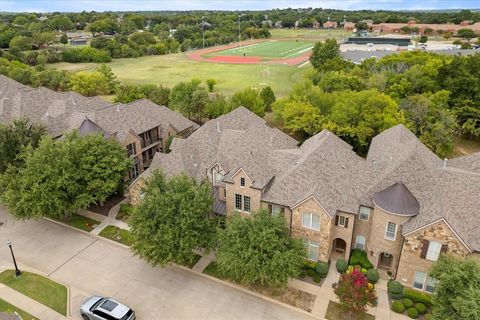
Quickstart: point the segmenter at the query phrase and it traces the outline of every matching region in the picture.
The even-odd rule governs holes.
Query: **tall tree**
[[[208,100],[208,91],[201,85],[201,81],[197,79],[193,79],[188,82],[180,82],[171,89],[169,98],[171,107],[191,119],[195,119],[199,123],[204,115],[204,110]]]
[[[184,174],[167,179],[162,171],[155,171],[151,177],[147,180],[142,192],[144,196],[142,201],[129,221],[134,241],[132,248],[135,253],[153,265],[159,265],[163,266],[171,262],[184,264],[192,262],[194,258],[194,251],[199,248],[209,249],[213,246],[215,235],[215,220],[209,218],[213,202],[210,184],[206,180],[198,182]]]
[[[468,40],[466,41],[470,42],[470,40],[476,36],[475,32],[471,29],[465,28],[461,29],[460,28],[457,32],[458,36],[462,38]]]
[[[305,250],[301,240],[293,238],[289,235],[283,214],[272,216],[265,208],[252,213],[250,217],[244,217],[237,213],[231,213],[227,219],[225,230],[220,230],[219,245],[217,252],[217,262],[219,270],[222,274],[235,281],[248,285],[255,285],[277,287],[283,287],[287,285],[289,279],[298,276],[305,257]]]
[[[1,188],[3,192],[0,199],[10,210],[13,215],[20,219],[26,219],[46,216],[60,218],[67,216],[91,204],[104,201],[111,194],[117,191],[121,186],[127,169],[131,164],[123,147],[113,140],[106,139],[101,135],[92,135],[81,137],[73,133],[60,140],[55,140],[50,137],[43,137],[37,149],[27,148],[22,155],[24,159],[24,166],[17,168],[10,167],[2,177],[1,182]]]
[[[321,69],[323,65],[327,63],[331,60],[339,57],[340,50],[340,46],[335,39],[328,39],[323,42],[317,42],[314,47],[311,54],[310,58],[310,62],[315,69]]]
[[[101,64],[96,70],[98,72],[102,74],[105,78],[107,82],[108,86],[109,93],[115,93],[120,83],[110,67],[105,64]]]
[[[105,94],[109,94],[109,84],[107,80],[103,74],[97,71],[93,72],[85,72],[81,71],[71,76],[69,83],[72,90],[86,96],[92,96]]]
[[[231,105],[232,109],[242,106],[248,109],[256,114],[262,118],[265,114],[265,103],[260,94],[260,91],[255,88],[249,87],[235,93],[231,99]]]

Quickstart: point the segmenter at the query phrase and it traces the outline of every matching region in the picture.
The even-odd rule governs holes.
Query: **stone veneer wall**
[[[292,227],[291,231],[292,237],[313,240],[319,242],[319,254],[318,259],[322,261],[329,261],[331,250],[331,231],[333,223],[332,219],[318,203],[313,199],[309,199],[293,209],[292,214]],[[302,212],[307,212],[316,214],[320,216],[320,231],[313,230],[302,227]]]
[[[448,245],[446,254],[458,257],[464,257],[468,255],[469,251],[447,225],[442,220],[430,226],[423,228],[405,237],[401,256],[397,274],[397,280],[401,281],[404,285],[412,286],[416,270],[419,271],[428,273],[434,262],[421,258],[420,256],[422,249],[422,240],[437,241]]]
[[[239,194],[249,196],[250,200],[251,212],[258,210],[260,207],[261,194],[261,190],[250,187],[252,182],[245,172],[241,169],[232,179],[233,183],[226,183],[226,210],[227,214],[235,210],[235,194]],[[242,177],[245,178],[245,187],[240,187],[240,180]]]
[[[369,237],[366,242],[368,246],[368,259],[373,263],[374,268],[378,268],[380,254],[384,252],[391,254],[393,259],[389,270],[394,274],[396,272],[403,242],[402,229],[401,225],[411,217],[397,215],[386,212],[375,205],[373,212],[373,219]],[[396,236],[394,241],[385,238],[385,233],[387,222],[392,222],[397,224]]]
[[[335,226],[335,220],[332,221],[332,234],[331,239],[332,243],[331,245],[333,246],[333,241],[338,238],[344,240],[346,243],[345,255],[344,259],[348,259],[349,257],[352,246],[352,237],[355,223],[356,223],[355,219],[355,215],[343,212],[337,212],[336,216],[343,216],[348,219],[348,227],[346,228],[342,226]],[[334,249],[332,246],[332,251]]]

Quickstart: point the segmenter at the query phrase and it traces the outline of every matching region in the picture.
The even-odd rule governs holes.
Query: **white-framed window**
[[[438,280],[427,275],[427,273],[418,271],[415,274],[412,286],[417,289],[428,292],[433,293],[437,284]]]
[[[425,258],[428,260],[433,261],[437,261],[439,257],[441,251],[442,245],[443,244],[437,241],[430,241],[429,244],[427,253]]]
[[[281,214],[282,208],[281,206],[276,205],[272,205],[271,207],[272,211],[272,215],[277,215]]]
[[[235,194],[235,209],[238,211],[242,211],[248,213],[250,213],[251,209],[251,198],[248,196],[244,196],[239,194]]]
[[[320,216],[312,213],[304,213],[306,212],[302,213],[302,226],[305,228],[316,230],[320,230]]]
[[[240,185],[241,187],[245,187],[245,178],[241,177],[243,178],[240,178]]]
[[[338,225],[341,226],[345,227],[346,222],[346,218],[343,216],[339,216]]]
[[[392,222],[387,222],[385,232],[385,239],[394,241],[396,237],[397,226],[398,225]]]
[[[223,174],[219,172],[215,172],[214,175],[215,182],[220,182],[222,181],[224,176]]]
[[[369,220],[369,217],[371,212],[371,208],[362,206],[360,207],[359,218],[360,220],[367,221]]]
[[[358,249],[364,250],[365,248],[365,237],[361,235],[357,235],[356,238],[355,244],[355,248]]]
[[[317,241],[310,240],[308,239],[304,239],[304,243],[307,253],[307,257],[309,260],[316,261],[318,260],[318,256],[319,244]]]

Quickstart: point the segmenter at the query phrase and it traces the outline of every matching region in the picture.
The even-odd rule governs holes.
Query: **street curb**
[[[227,286],[256,297],[278,305],[294,311],[296,311],[313,318],[320,320],[324,320],[324,318],[304,310],[282,302],[264,295],[257,293],[246,288],[227,281],[225,281],[198,271],[174,263],[170,263],[169,265],[183,270],[188,271],[202,277]],[[130,247],[120,243],[101,236],[96,234],[93,234],[58,221],[48,218],[44,217],[44,219],[49,221],[69,228],[101,240],[111,243],[128,250],[131,251]]]

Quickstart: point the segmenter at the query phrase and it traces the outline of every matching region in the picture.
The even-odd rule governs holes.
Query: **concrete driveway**
[[[71,298],[70,311],[73,319],[80,319],[78,311],[80,304],[91,294],[110,296],[131,306],[137,313],[139,319],[295,319],[312,319],[306,315],[250,295],[235,289],[175,267],[153,268],[138,258],[133,256],[129,250],[111,243],[42,219],[24,222],[14,221],[4,208],[0,206],[0,222],[7,222],[0,229],[0,266],[12,268],[10,253],[4,244],[7,239],[12,240],[16,257],[21,267],[35,269],[54,279],[70,286]]]

